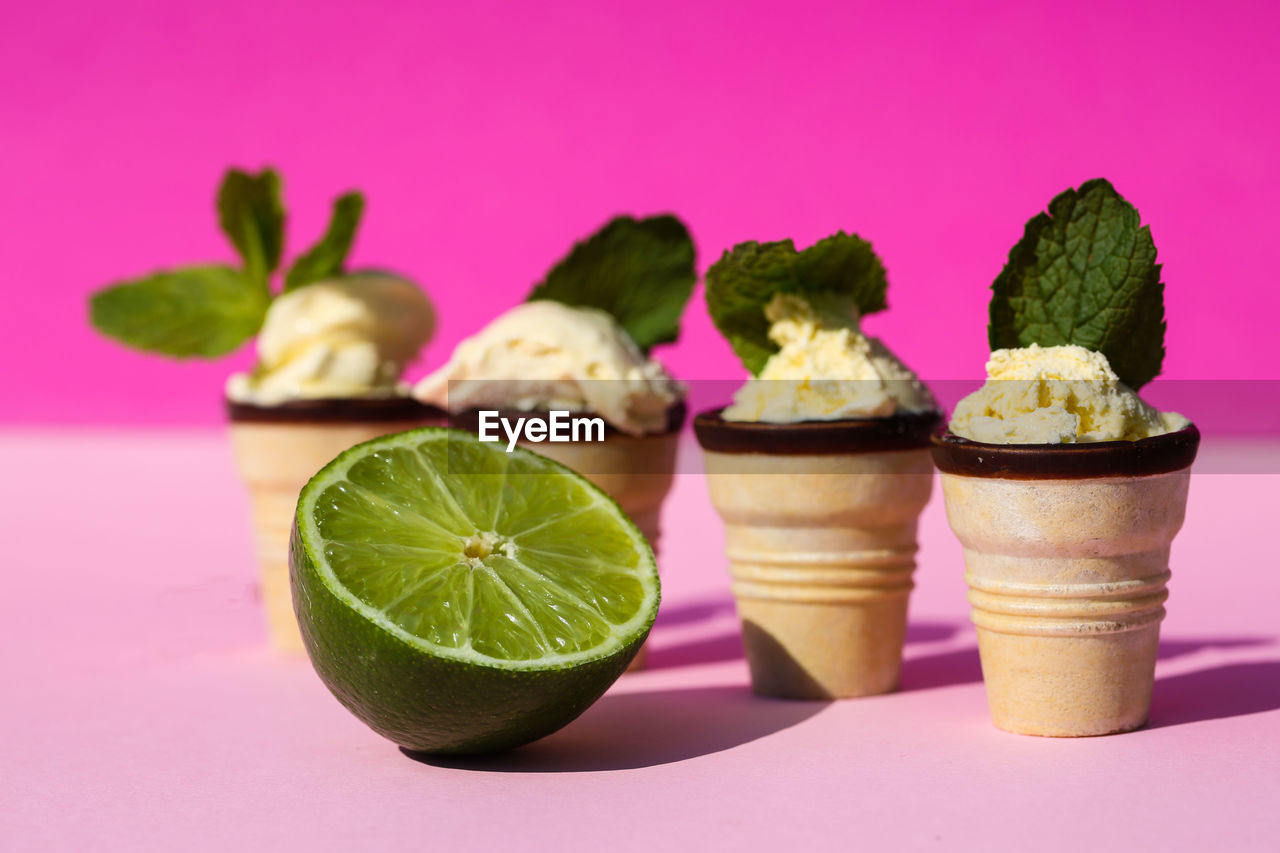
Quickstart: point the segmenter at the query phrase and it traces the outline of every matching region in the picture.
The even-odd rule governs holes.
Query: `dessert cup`
[[[680,432],[686,417],[684,404],[680,403],[669,409],[665,432],[636,436],[625,434],[606,424],[604,440],[599,442],[531,442],[521,439],[519,445],[556,461],[581,474],[613,498],[638,527],[656,553],[659,551],[661,506],[672,486]],[[478,411],[472,410],[449,416],[450,425],[473,432],[478,429]],[[548,413],[525,411],[500,411],[498,416],[512,419]],[[647,644],[640,651],[628,669],[633,670],[644,668],[647,658]]]
[[[271,407],[227,401],[231,439],[237,470],[248,488],[255,547],[260,569],[261,594],[272,646],[282,652],[301,652],[303,648],[292,604],[288,568],[289,535],[300,491],[310,478],[341,452],[354,445],[390,433],[444,422],[444,412],[409,398],[299,400]]]
[[[1191,465],[1199,443],[1199,432],[1191,426],[1175,432],[1140,440],[1058,445],[997,445],[974,442],[948,434],[933,437],[933,455],[939,469],[948,519],[964,550],[967,581],[992,720],[998,728],[1017,733],[1047,736],[1090,736],[1132,731],[1148,721],[1160,624],[1164,616],[1171,541],[1183,523]]]
[[[703,451],[712,502],[724,521],[733,592],[742,625],[744,649],[756,694],[793,699],[845,698],[890,692],[898,685],[915,560],[917,520],[930,495],[933,475],[928,438],[940,421],[939,413],[789,424],[725,421],[719,409],[695,417],[694,428]]]

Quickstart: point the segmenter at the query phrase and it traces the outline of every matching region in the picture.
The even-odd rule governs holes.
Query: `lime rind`
[[[481,444],[470,433],[438,427],[428,427],[371,440],[346,451],[321,470],[301,491],[296,518],[299,538],[319,577],[333,595],[370,622],[405,643],[437,657],[500,670],[555,670],[609,657],[634,644],[652,625],[660,595],[655,558],[648,542],[611,497],[567,467],[529,451]],[[358,559],[360,549],[377,556],[375,574],[399,573],[400,601],[372,606],[336,574],[330,560]],[[485,536],[477,518],[505,531],[515,547],[512,555],[497,553],[484,561],[504,568],[501,573],[448,558],[460,535]],[[389,519],[414,532],[415,543],[360,543],[360,532]],[[599,513],[589,547],[557,527]],[[326,517],[330,534],[350,532],[353,540],[335,541],[323,535],[316,520],[317,503],[326,498],[335,511]],[[474,608],[487,605],[499,612],[516,611],[525,619],[470,620]],[[417,511],[425,489],[442,500],[431,509],[444,523]],[[408,604],[420,595],[434,596],[439,606],[429,614]],[[539,476],[538,489],[507,488],[517,477]],[[497,478],[499,488],[465,488],[466,480]],[[465,472],[449,470],[450,453],[462,461]],[[548,582],[558,587],[556,601],[544,595]],[[520,656],[532,648],[542,650],[536,657]]]

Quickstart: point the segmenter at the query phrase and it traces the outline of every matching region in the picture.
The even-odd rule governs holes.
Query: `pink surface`
[[[988,721],[973,632],[966,619],[960,549],[947,531],[938,495],[926,511],[902,693],[837,703],[790,703],[751,697],[739,650],[717,522],[700,476],[682,474],[667,506],[663,611],[653,637],[652,670],[622,680],[584,716],[555,736],[504,757],[430,765],[412,761],[360,724],[330,697],[304,660],[279,660],[264,650],[241,490],[221,432],[0,434],[7,592],[0,600],[5,738],[0,747],[0,846],[16,849],[487,849],[632,850],[675,849],[1274,850],[1280,827],[1280,630],[1274,610],[1280,590],[1270,533],[1280,474],[1194,476],[1187,524],[1175,544],[1170,602],[1150,728],[1130,735],[1084,740],[1048,740],[1001,734]],[[1201,462],[1216,471],[1229,460],[1280,459],[1280,444],[1205,447]]]
[[[1165,266],[1170,324],[1166,375],[1179,379],[1280,378],[1271,321],[1280,305],[1269,247],[1280,228],[1277,94],[1279,5],[1265,2],[891,3],[740,2],[375,4],[227,2],[204,4],[152,2],[17,4],[0,29],[0,127],[5,128],[0,228],[5,249],[6,307],[0,314],[0,358],[7,368],[0,423],[211,423],[219,419],[219,391],[231,364],[177,365],[127,352],[92,336],[84,321],[86,294],[104,283],[185,261],[228,258],[211,211],[213,186],[225,165],[275,163],[285,171],[294,250],[320,232],[329,199],[350,186],[363,187],[372,201],[356,260],[400,269],[422,281],[442,306],[443,326],[419,370],[440,364],[457,340],[517,300],[569,244],[616,212],[678,211],[693,227],[703,269],[734,241],[792,236],[804,245],[841,227],[870,237],[889,265],[893,311],[869,324],[928,379],[977,377],[984,359],[986,291],[1025,221],[1061,189],[1097,175],[1109,175],[1152,224]],[[741,371],[696,301],[682,342],[663,356],[685,378],[734,378]]]

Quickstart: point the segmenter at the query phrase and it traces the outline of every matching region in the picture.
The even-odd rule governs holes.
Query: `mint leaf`
[[[695,284],[695,250],[686,226],[673,215],[663,215],[637,220],[629,216],[616,217],[587,239],[577,243],[570,252],[529,295],[528,300],[553,300],[574,306],[598,308],[611,314],[645,354],[655,345],[677,340],[680,318]]]
[[[871,244],[855,235],[848,235],[841,231],[800,252],[796,260],[796,277],[805,293],[825,292],[848,297],[863,316],[886,309],[887,276],[882,263],[873,250]]]
[[[1008,262],[994,283],[990,311],[989,340],[992,349],[1075,344],[1104,354],[1122,382],[1136,390],[1160,373],[1164,354],[1164,288],[1149,227],[1142,226],[1139,212],[1104,179],[1094,179],[1054,197],[1048,208],[1027,223],[1023,237],[1011,250]]]
[[[717,329],[728,339],[738,357],[753,375],[758,375],[778,346],[768,337],[769,325],[764,312],[768,304],[779,292],[799,295],[828,311],[849,315],[854,308],[863,316],[886,308],[887,277],[883,265],[868,241],[841,231],[798,253],[791,239],[763,244],[753,241],[738,244],[710,268],[705,279],[708,308]]]
[[[360,192],[352,192],[340,196],[334,203],[332,214],[326,233],[316,245],[295,260],[285,278],[285,292],[293,290],[304,285],[335,276],[342,273],[364,210],[365,200]]]
[[[217,203],[220,226],[243,259],[245,272],[249,278],[267,288],[271,273],[279,266],[283,249],[285,216],[280,196],[280,177],[275,170],[267,168],[256,176],[238,169],[230,169],[225,175],[218,192]]]
[[[765,308],[776,292],[794,293],[800,291],[795,274],[796,251],[790,239],[771,243],[745,242],[726,252],[708,271],[706,277],[706,297],[709,312],[717,328],[729,341],[735,353],[753,375],[758,375],[771,355],[779,348],[768,336],[769,323],[765,316]]]
[[[258,331],[265,317],[269,296],[258,283],[232,267],[219,265],[190,267],[160,273],[138,280],[109,287],[93,294],[90,303],[90,321],[101,333],[139,350],[178,357],[217,357],[235,350]]]

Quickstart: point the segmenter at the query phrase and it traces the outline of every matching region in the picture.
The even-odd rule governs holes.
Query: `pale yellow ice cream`
[[[570,306],[547,299],[522,304],[498,317],[478,333],[460,343],[447,363],[415,386],[414,395],[420,400],[454,412],[476,409],[562,410],[596,414],[622,432],[635,435],[666,431],[668,408],[683,397],[683,390],[658,362],[646,358],[612,316],[600,310]]]
[[[882,342],[861,333],[857,312],[839,316],[817,311],[804,299],[796,295],[777,294],[766,308],[770,338],[780,346],[757,377],[747,382],[735,395],[733,404],[721,413],[725,420],[782,423],[853,418],[887,417],[895,414],[936,410],[936,403],[926,387]]]
[[[1034,344],[1026,348],[995,350],[986,366],[988,378],[983,387],[958,402],[949,426],[952,433],[975,441],[1005,444],[1049,444],[1139,439],[1182,429],[1190,422],[1178,413],[1163,413],[1148,405],[1118,379],[1104,355],[1079,346],[1040,347]]]
[[[232,375],[227,384],[227,395],[232,401],[274,406],[295,399],[353,398],[402,394],[407,390],[398,384],[402,371],[429,339],[435,328],[435,312],[423,292],[411,282],[383,273],[361,273],[303,286],[278,297],[269,309],[257,343],[259,361],[252,373]]]

